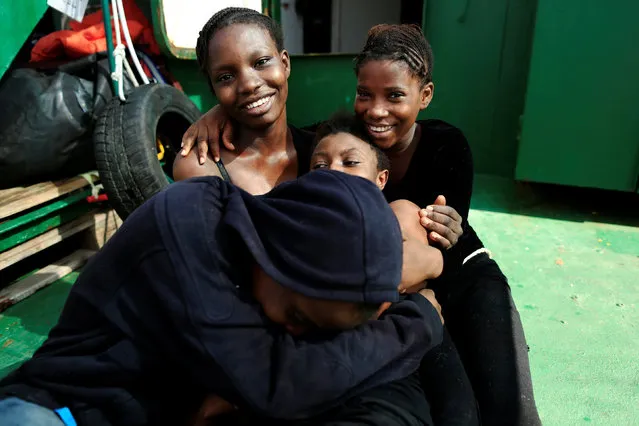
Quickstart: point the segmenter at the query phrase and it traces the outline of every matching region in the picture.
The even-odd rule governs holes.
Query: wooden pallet
[[[58,261],[39,270],[24,279],[18,281],[0,291],[0,312],[17,303],[75,270],[83,266],[86,262],[96,251],[80,249]]]
[[[123,223],[112,208],[97,204],[87,204],[85,199],[91,187],[88,181],[80,176],[71,179],[55,182],[45,182],[30,186],[0,190],[0,227],[4,233],[0,235],[0,241],[6,237],[5,250],[0,252],[0,270],[10,267],[73,236],[79,236],[78,251],[36,271],[27,277],[0,289],[0,312],[74,270],[83,266],[90,256],[100,249]]]
[[[32,208],[36,206],[55,199],[79,189],[90,186],[87,180],[81,177],[75,177],[73,178],[55,182],[45,182],[26,187],[18,187],[2,190],[0,190],[0,220]]]
[[[85,244],[90,247],[96,249],[101,247],[119,227],[122,221],[112,209],[96,209],[72,221],[38,236],[22,244],[4,252],[0,253],[0,270],[8,267],[40,251],[50,247],[82,231],[86,231]]]

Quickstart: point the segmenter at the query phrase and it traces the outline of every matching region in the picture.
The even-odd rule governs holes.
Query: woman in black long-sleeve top
[[[447,262],[456,266],[458,273],[430,283],[442,305],[447,327],[458,350],[474,389],[483,422],[490,425],[528,425],[540,423],[534,400],[525,338],[522,326],[507,280],[468,222],[468,217],[473,181],[473,161],[468,143],[460,130],[440,120],[416,120],[417,114],[428,106],[433,96],[432,69],[432,52],[419,27],[404,25],[380,25],[371,29],[364,50],[355,58],[358,82],[355,112],[366,124],[376,144],[390,156],[392,165],[390,180],[385,192],[388,201],[407,199],[421,206],[430,206],[420,212],[422,223],[429,232],[430,240],[445,250]]]

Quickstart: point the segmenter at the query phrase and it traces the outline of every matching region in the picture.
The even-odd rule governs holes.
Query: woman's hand
[[[398,199],[389,204],[398,219],[403,239],[403,260],[402,275],[399,289],[400,293],[414,293],[425,287],[426,280],[435,279],[443,272],[443,256],[439,249],[429,246],[428,233],[421,224],[419,214],[420,210],[419,206],[406,199]]]
[[[227,115],[218,104],[216,105],[199,118],[196,122],[191,125],[184,134],[182,140],[182,148],[181,155],[186,157],[197,142],[198,160],[201,165],[206,161],[208,151],[210,148],[213,158],[217,163],[220,159],[220,138],[228,151],[233,151],[235,148],[232,142],[233,136],[233,129]]]
[[[429,232],[429,238],[433,243],[437,244],[444,249],[449,249],[455,245],[460,237],[463,233],[462,223],[463,219],[453,207],[446,206],[446,200],[443,195],[439,195],[433,204],[419,211],[421,225]]]

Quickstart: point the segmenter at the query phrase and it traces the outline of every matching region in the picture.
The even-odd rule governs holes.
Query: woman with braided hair
[[[420,211],[421,223],[429,232],[430,241],[444,250],[446,267],[456,269],[457,273],[428,283],[440,300],[447,327],[458,350],[475,392],[483,424],[490,425],[536,425],[540,423],[534,399],[526,343],[522,325],[506,279],[467,220],[473,184],[473,163],[470,148],[462,132],[453,126],[440,120],[416,120],[417,114],[428,106],[433,96],[434,86],[432,80],[433,56],[431,48],[419,27],[410,25],[377,25],[370,30],[366,44],[354,61],[358,81],[354,112],[366,125],[373,140],[391,158],[391,176],[384,191],[388,201],[407,199],[426,208]]]

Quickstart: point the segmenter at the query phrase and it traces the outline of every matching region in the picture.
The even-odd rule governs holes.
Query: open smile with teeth
[[[378,126],[368,125],[368,127],[372,132],[377,133],[383,133],[391,130],[394,126]]]
[[[272,97],[272,95],[268,95],[248,105],[244,106],[244,109],[249,110],[251,110],[263,105],[269,101]]]

